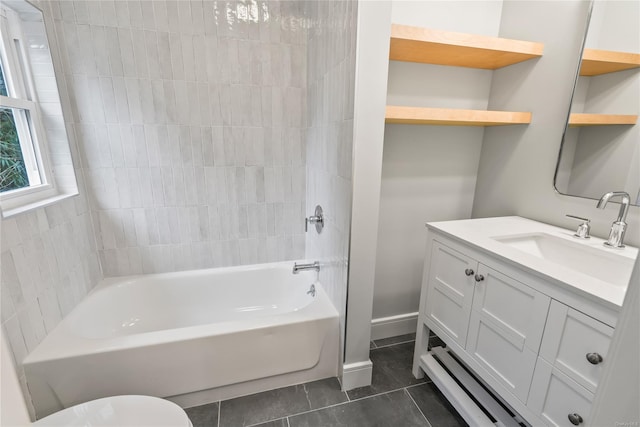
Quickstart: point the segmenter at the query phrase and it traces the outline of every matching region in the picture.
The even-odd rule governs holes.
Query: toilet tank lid
[[[98,427],[131,426],[175,426],[191,427],[192,425],[185,411],[176,404],[167,400],[151,396],[133,395],[122,395],[93,400],[70,407],[43,418],[32,424],[36,426],[49,426],[54,427],[59,426],[74,427],[87,426]]]

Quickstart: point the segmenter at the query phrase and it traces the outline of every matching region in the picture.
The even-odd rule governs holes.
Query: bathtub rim
[[[23,360],[22,366],[60,359],[78,357],[91,354],[115,352],[126,349],[158,345],[171,342],[197,340],[212,336],[230,334],[242,331],[271,328],[290,323],[300,323],[338,317],[340,316],[317,277],[312,281],[316,288],[316,295],[312,302],[298,310],[264,317],[204,324],[105,338],[89,338],[78,336],[72,329],[69,320],[83,301],[98,292],[119,284],[132,282],[141,278],[178,277],[195,272],[211,272],[216,271],[220,273],[237,271],[256,270],[272,267],[292,266],[293,262],[270,263],[207,269],[189,270],[182,272],[159,273],[107,278],[94,287],[90,292]]]

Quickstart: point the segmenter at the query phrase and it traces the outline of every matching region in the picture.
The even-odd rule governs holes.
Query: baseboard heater
[[[434,347],[420,358],[420,366],[442,393],[471,427],[495,427],[520,427],[529,425],[514,411],[508,411],[504,402],[501,402],[481,384],[479,380],[469,373],[467,369],[445,349],[441,347]]]

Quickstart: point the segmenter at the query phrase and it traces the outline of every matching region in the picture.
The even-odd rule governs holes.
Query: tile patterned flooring
[[[416,380],[411,373],[414,343],[414,334],[373,341],[370,346],[370,357],[373,363],[372,385],[343,392],[336,378],[332,378],[268,391],[256,394],[186,409],[194,427],[234,427],[238,426],[269,427],[367,427],[371,426],[388,427],[458,427],[467,425],[428,378]]]

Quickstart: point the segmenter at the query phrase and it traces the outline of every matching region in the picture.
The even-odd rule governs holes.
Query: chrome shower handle
[[[324,226],[324,219],[322,207],[320,205],[316,205],[314,215],[309,217],[305,218],[305,232],[307,232],[309,223],[314,224],[318,235],[322,230]]]

